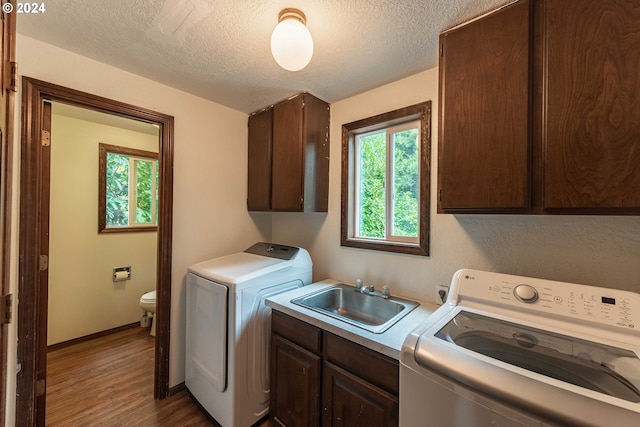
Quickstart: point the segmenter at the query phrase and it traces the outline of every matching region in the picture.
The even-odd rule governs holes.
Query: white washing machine
[[[269,397],[269,368],[270,308],[265,305],[265,298],[309,284],[312,278],[312,261],[307,251],[301,248],[262,242],[254,245],[242,252],[195,264],[188,269],[186,289],[187,298],[186,311],[186,351],[185,384],[191,394],[206,411],[223,427],[249,427],[268,413]]]
[[[490,427],[546,426],[639,427],[640,420],[640,295],[632,292],[473,270],[460,270],[454,275],[446,302],[408,336],[403,345],[400,370],[400,426],[405,427]]]

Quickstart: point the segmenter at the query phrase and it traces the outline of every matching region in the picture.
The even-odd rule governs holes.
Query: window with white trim
[[[346,246],[423,255],[428,255],[428,233],[429,223],[428,212],[430,125],[430,101],[344,125],[343,126],[343,157],[342,210],[341,245]]]

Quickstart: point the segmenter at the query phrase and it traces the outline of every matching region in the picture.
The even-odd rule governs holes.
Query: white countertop
[[[375,351],[386,355],[396,360],[400,360],[402,345],[407,335],[421,323],[439,307],[435,304],[417,301],[421,304],[383,333],[374,333],[331,317],[292,303],[291,300],[320,290],[342,282],[330,279],[326,279],[309,285],[267,298],[266,305],[278,311],[325,330]]]

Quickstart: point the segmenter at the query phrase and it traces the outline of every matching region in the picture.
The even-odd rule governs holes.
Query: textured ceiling
[[[18,14],[17,32],[22,34],[205,98],[243,112],[248,113],[306,90],[330,103],[437,66],[438,33],[513,0],[141,0],[47,0],[45,14]],[[269,51],[270,35],[276,24],[279,11],[288,7],[300,8],[307,16],[307,25],[314,39],[314,57],[304,70],[293,72],[283,70],[274,61]]]

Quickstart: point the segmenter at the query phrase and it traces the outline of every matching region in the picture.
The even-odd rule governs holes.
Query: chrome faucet
[[[364,285],[361,279],[357,279],[356,284],[355,291],[361,293],[378,297],[385,299],[390,298],[390,288],[387,286],[383,286],[381,292],[376,291],[373,284],[368,285]]]

